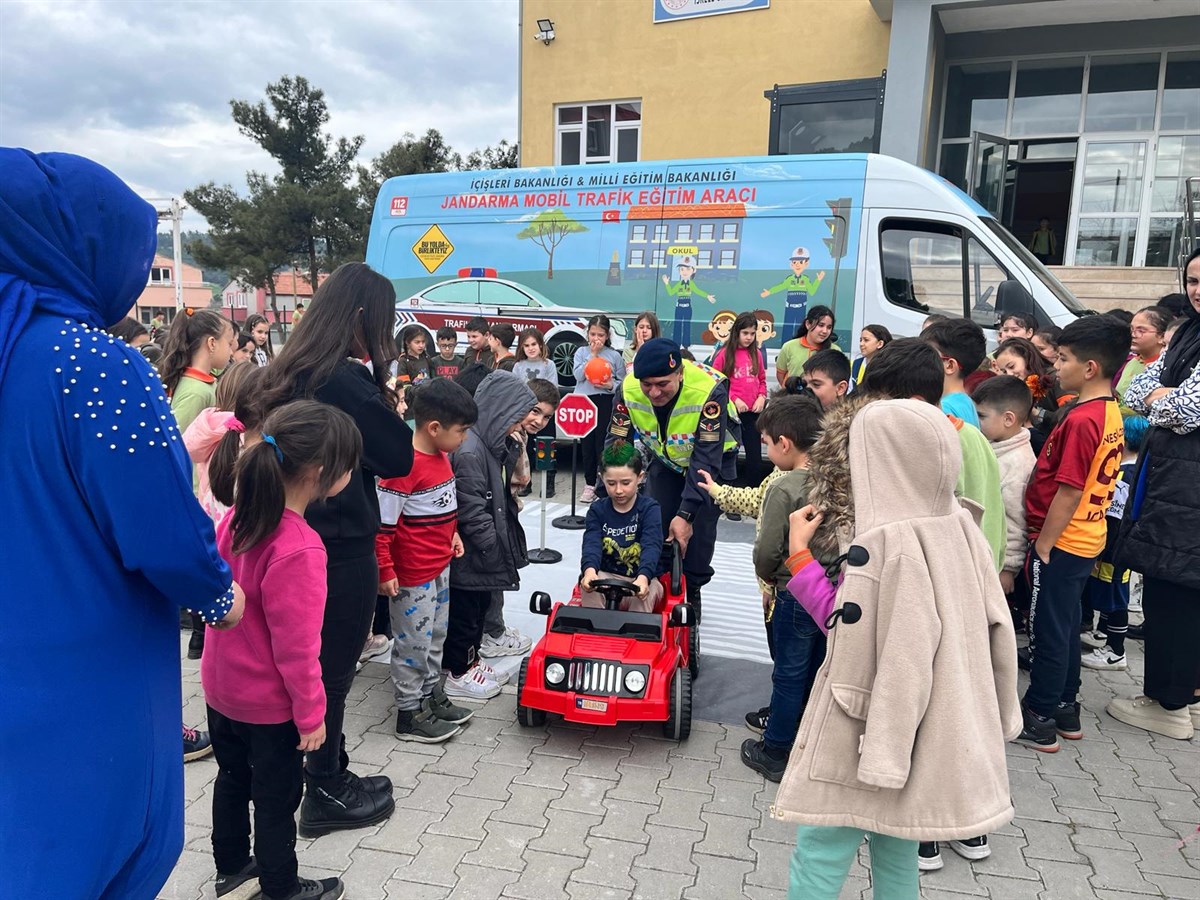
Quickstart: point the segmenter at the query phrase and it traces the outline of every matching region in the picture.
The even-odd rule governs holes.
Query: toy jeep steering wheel
[[[591,582],[590,590],[604,595],[606,609],[618,609],[622,598],[628,596],[636,596],[638,592],[637,585],[632,582],[619,579],[597,579]]]

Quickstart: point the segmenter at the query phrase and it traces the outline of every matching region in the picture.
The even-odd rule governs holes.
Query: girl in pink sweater
[[[243,435],[251,426],[248,421],[257,414],[251,412],[256,406],[252,401],[257,391],[258,377],[263,371],[249,361],[235,363],[225,370],[218,380],[215,395],[215,406],[202,409],[183,433],[183,440],[196,471],[198,500],[215,525],[219,524],[230,505],[215,498],[209,475],[210,464],[225,435],[232,432],[234,436],[229,440],[234,453],[229,462],[229,473],[232,478],[232,459],[236,457]]]
[[[767,398],[766,367],[762,352],[758,344],[758,321],[755,312],[742,312],[734,321],[729,340],[716,354],[712,365],[730,379],[730,397],[738,412],[743,431],[743,441],[746,455],[745,468],[739,472],[737,483],[741,486],[757,487],[762,479],[762,447],[757,426],[758,415],[763,411]]]
[[[219,896],[252,889],[254,880],[267,900],[298,897],[331,898],[343,896],[340,879],[310,880],[297,878],[295,814],[301,800],[303,752],[319,749],[325,739],[325,696],[319,658],[327,581],[324,542],[303,519],[308,504],[337,495],[347,485],[361,455],[361,435],[350,417],[334,407],[314,401],[295,401],[279,408],[263,421],[261,441],[245,449],[234,465],[237,503],[217,527],[217,547],[246,592],[246,610],[239,628],[209,633],[201,667],[212,742],[219,768],[213,795],[213,844]],[[229,478],[230,457],[213,459],[213,482]],[[254,802],[255,855],[251,857],[249,805]]]

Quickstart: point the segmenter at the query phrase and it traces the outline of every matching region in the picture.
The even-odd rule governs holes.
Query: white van
[[[442,320],[465,321],[445,309],[484,310],[516,325],[542,326],[546,299],[555,312],[555,358],[566,381],[574,348],[584,343],[579,327],[563,328],[562,314],[603,312],[630,325],[641,311],[655,311],[664,329],[701,358],[726,337],[732,314],[749,309],[759,316],[769,356],[794,335],[807,310],[818,304],[833,308],[844,348],[856,347],[858,330],[869,322],[884,325],[896,336],[917,334],[929,313],[970,317],[983,326],[994,343],[1000,312],[1030,312],[1043,324],[1064,325],[1089,311],[981,206],[937,175],[889,157],[865,153],[650,162],[402,176],[388,180],[379,191],[365,261],[395,283],[401,324],[418,321],[434,332]],[[534,299],[490,309],[481,293],[504,290],[486,281],[503,282],[510,294]],[[420,301],[431,293],[440,295],[436,308]],[[489,276],[464,279],[455,277],[478,270]],[[460,288],[429,290],[448,280]]]

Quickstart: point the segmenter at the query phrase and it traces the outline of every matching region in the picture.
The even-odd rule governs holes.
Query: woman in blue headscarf
[[[179,727],[181,704],[177,608],[183,606],[229,628],[241,615],[241,594],[215,547],[213,527],[193,497],[187,455],[157,377],[140,353],[102,331],[123,317],[145,286],[156,243],[156,213],[111,172],[81,157],[0,148],[0,507],[0,866],[9,896],[67,898],[153,898],[170,874],[183,842],[183,785]],[[55,632],[52,658],[47,639],[51,621],[69,621],[69,631]]]

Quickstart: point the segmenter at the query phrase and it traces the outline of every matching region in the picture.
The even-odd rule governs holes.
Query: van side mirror
[[[529,608],[531,613],[542,615],[549,615],[553,604],[552,599],[549,594],[543,591],[536,591],[532,593],[529,604]]]
[[[1026,288],[1019,282],[1015,280],[1007,280],[1000,283],[997,289],[995,307],[999,321],[1003,321],[1005,317],[1013,315],[1036,317],[1036,305],[1032,296]]]

